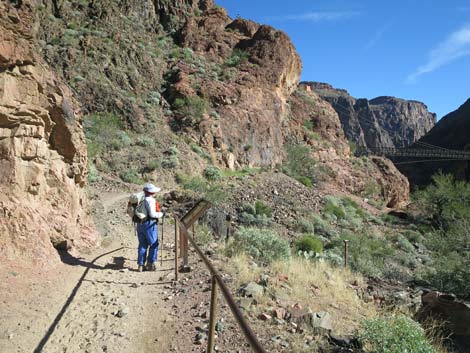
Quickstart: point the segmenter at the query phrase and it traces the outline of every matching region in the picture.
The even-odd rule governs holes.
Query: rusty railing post
[[[197,235],[195,229],[195,223],[193,223],[192,228],[192,234],[195,241],[197,241]]]
[[[184,267],[187,267],[189,263],[189,255],[188,257],[189,251],[189,241],[187,237],[185,235],[184,238],[184,246],[183,259],[183,263]]]
[[[211,301],[210,308],[210,320],[209,325],[208,340],[207,353],[214,353],[215,337],[216,324],[217,294],[217,283],[215,275],[212,275]]]
[[[348,263],[348,246],[349,240],[344,240],[344,267],[347,267]]]
[[[185,247],[184,236],[180,229],[179,234],[179,247],[180,247],[179,256],[181,259],[184,255],[184,245]]]
[[[175,281],[178,281],[178,240],[180,236],[180,230],[178,220],[175,216],[175,234],[174,238],[175,246]]]

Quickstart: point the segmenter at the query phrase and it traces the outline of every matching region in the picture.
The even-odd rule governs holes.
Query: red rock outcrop
[[[14,7],[10,2],[0,2],[0,256],[3,261],[17,261],[24,260],[31,264],[48,263],[58,257],[53,247],[62,248],[79,247],[94,244],[97,240],[86,211],[87,201],[84,187],[87,175],[87,161],[85,140],[81,126],[80,114],[69,90],[53,73],[37,54],[34,41],[35,18],[33,12],[34,2],[23,0],[21,6]]]
[[[284,159],[284,142],[282,129],[289,110],[287,102],[291,93],[295,90],[299,81],[301,69],[301,60],[287,35],[271,27],[257,24],[251,21],[238,19],[233,21],[222,8],[211,8],[201,19],[190,19],[183,28],[179,39],[182,45],[190,48],[208,60],[219,62],[224,77],[216,81],[207,75],[200,77],[194,94],[208,99],[220,119],[215,120],[208,116],[204,117],[198,125],[199,142],[230,168],[243,165],[262,166],[274,166]],[[176,62],[173,69],[178,72],[170,89],[170,102],[177,97],[187,96],[190,90],[189,77],[194,77],[194,69],[181,62]]]
[[[348,142],[345,137],[339,117],[336,112],[328,102],[319,97],[317,93],[305,89],[305,85],[300,87],[291,97],[290,102],[292,117],[289,121],[287,127],[284,131],[286,141],[296,143],[303,142],[311,147],[314,159],[318,161],[325,175],[323,181],[331,185],[338,190],[342,190],[357,195],[361,195],[366,198],[384,201],[386,206],[394,208],[406,205],[409,200],[409,182],[397,169],[390,160],[378,157],[372,157],[368,160],[359,159],[352,156]]]

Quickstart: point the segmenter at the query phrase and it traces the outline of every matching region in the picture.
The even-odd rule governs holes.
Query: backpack
[[[145,206],[145,196],[144,192],[139,192],[130,195],[128,200],[127,213],[132,219],[133,222],[140,222],[144,221],[147,217],[147,210]]]

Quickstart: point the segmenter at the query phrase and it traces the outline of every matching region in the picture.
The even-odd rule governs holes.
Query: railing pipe
[[[175,235],[174,239],[175,253],[175,281],[178,281],[178,265],[179,267],[178,260],[178,242],[180,235],[180,230],[178,218],[174,217],[175,222]]]
[[[184,224],[175,217],[175,221],[179,226],[181,233],[192,245],[210,272],[213,278],[219,287],[227,303],[252,349],[256,353],[267,353],[267,351],[262,347],[253,331],[251,330],[242,313],[233,298],[229,290],[217,271],[192,238]]]
[[[210,312],[209,333],[208,342],[207,353],[213,353],[214,351],[215,339],[216,323],[217,319],[216,320],[217,304],[217,281],[215,277],[216,276],[212,276],[211,300],[210,308]]]

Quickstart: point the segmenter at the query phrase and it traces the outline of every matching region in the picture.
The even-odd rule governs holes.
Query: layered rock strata
[[[303,85],[314,91],[331,104],[338,114],[347,138],[361,146],[374,147],[404,147],[412,144],[427,133],[434,125],[436,121],[436,115],[429,112],[426,105],[417,101],[412,101],[386,96],[377,97],[371,100],[353,98],[346,90],[333,88],[330,84],[314,82],[304,82]]]
[[[38,55],[34,43],[35,18],[33,12],[34,2],[22,1],[17,7],[8,2],[0,2],[0,257],[4,260],[18,261],[22,259],[32,264],[52,261],[57,257],[54,247],[63,249],[91,245],[97,241],[86,212],[87,202],[85,190],[87,171],[86,145],[80,122],[80,114],[69,90],[51,71]]]

